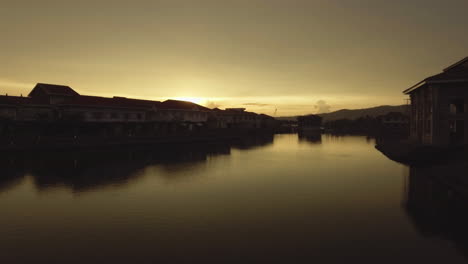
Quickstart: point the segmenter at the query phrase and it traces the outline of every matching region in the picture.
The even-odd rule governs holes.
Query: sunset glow
[[[402,105],[405,98],[401,91],[413,84],[414,80],[437,73],[440,66],[466,56],[468,39],[464,22],[468,1],[459,1],[448,6],[442,2],[416,0],[411,2],[374,1],[365,0],[354,6],[350,1],[333,0],[327,1],[298,0],[293,2],[256,0],[252,1],[166,1],[162,0],[140,1],[136,5],[122,0],[113,1],[112,8],[87,0],[77,2],[35,1],[13,1],[0,10],[2,37],[0,61],[0,94],[25,95],[38,82],[68,85],[83,94],[106,96],[123,96],[142,99],[181,99],[208,106],[231,107],[245,107],[251,110],[272,113],[278,108],[278,113],[289,114],[316,113],[316,101],[323,101],[334,110],[342,108],[354,109],[380,105]],[[80,16],[57,15],[79,12]]]
[[[206,103],[207,99],[199,97],[176,97],[171,99],[177,100],[186,101],[198,104],[203,105]]]
[[[468,0],[42,0],[6,0],[0,6],[0,264],[31,263],[169,263],[352,263],[467,264],[468,252]]]

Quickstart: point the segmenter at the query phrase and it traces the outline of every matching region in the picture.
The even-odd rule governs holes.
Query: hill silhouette
[[[322,117],[324,122],[342,119],[348,119],[353,120],[358,118],[367,116],[374,117],[381,115],[384,115],[390,112],[398,112],[405,113],[409,106],[407,105],[389,106],[391,105],[385,105],[381,106],[374,107],[361,109],[343,109],[327,113],[317,114]],[[278,117],[277,120],[296,120],[298,116],[291,116],[289,117]]]

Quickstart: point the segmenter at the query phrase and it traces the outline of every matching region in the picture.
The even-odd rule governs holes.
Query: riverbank
[[[463,146],[445,147],[424,146],[412,144],[406,140],[398,140],[378,139],[375,148],[390,159],[405,164],[410,165],[414,164],[435,163],[443,162],[454,159],[457,159],[467,153],[467,149]]]

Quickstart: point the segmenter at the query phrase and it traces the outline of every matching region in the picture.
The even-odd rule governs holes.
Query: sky
[[[405,103],[404,89],[452,64],[468,55],[468,19],[466,15],[468,1],[464,0],[384,0],[180,0],[122,1],[77,0],[41,1],[3,0],[0,9],[0,94],[25,95],[39,82],[69,85],[81,94],[105,96],[122,96],[153,100],[178,99],[189,100],[211,107],[244,107],[251,111],[279,116],[335,111],[344,108],[352,109],[383,105],[399,105]]]

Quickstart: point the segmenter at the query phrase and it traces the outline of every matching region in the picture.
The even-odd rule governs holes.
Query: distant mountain
[[[360,109],[343,109],[329,113],[319,114],[319,116],[323,117],[323,122],[336,120],[341,119],[356,119],[362,117],[368,116],[375,117],[380,115],[384,115],[390,112],[400,112],[405,113],[409,107],[407,105],[403,105],[395,106],[383,105],[385,106],[379,106],[370,108]],[[291,117],[279,117],[276,119],[285,121],[288,120],[296,120],[298,116],[293,116]]]
[[[344,109],[333,112],[321,114],[318,114],[323,117],[323,121],[331,121],[341,119],[356,119],[362,117],[368,116],[375,117],[380,115],[384,115],[390,112],[400,112],[405,113],[409,107],[407,105],[391,106],[386,105],[384,106],[379,106],[370,108],[360,109],[348,110],[350,109]]]

